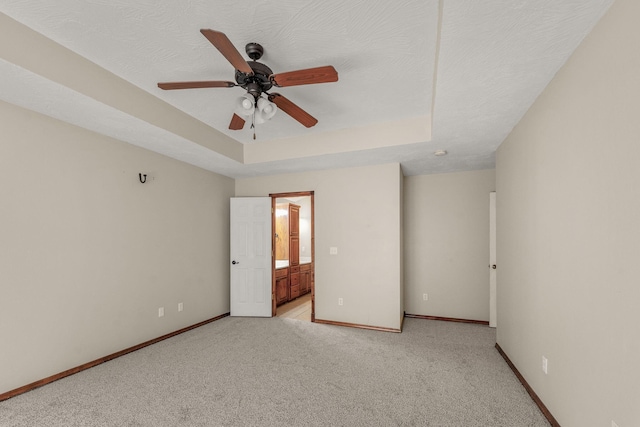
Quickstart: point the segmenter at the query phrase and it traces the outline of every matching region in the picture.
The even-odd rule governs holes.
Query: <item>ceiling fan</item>
[[[338,74],[333,66],[325,66],[274,74],[270,68],[264,64],[257,61],[262,57],[264,50],[259,43],[248,43],[244,49],[251,60],[246,62],[224,33],[209,29],[199,30],[220,52],[231,64],[235,69],[235,83],[230,81],[199,81],[158,83],[158,87],[165,90],[204,88],[228,88],[239,86],[247,91],[239,100],[229,126],[230,130],[238,130],[243,129],[246,119],[252,118],[253,124],[261,123],[273,117],[278,108],[308,128],[313,126],[319,121],[281,94],[268,92],[273,86],[282,87],[332,82],[338,81]],[[267,95],[266,100],[261,94]]]

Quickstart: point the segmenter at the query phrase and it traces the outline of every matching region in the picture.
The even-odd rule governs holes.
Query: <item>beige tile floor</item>
[[[305,295],[278,307],[276,313],[276,317],[289,318],[311,322],[311,292]]]

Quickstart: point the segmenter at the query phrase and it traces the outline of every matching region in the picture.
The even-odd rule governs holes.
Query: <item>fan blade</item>
[[[248,75],[252,75],[253,71],[249,65],[234,46],[224,33],[209,29],[200,29],[201,33],[209,40],[232,65],[236,69]]]
[[[276,74],[270,76],[270,80],[277,86],[282,87],[311,84],[334,82],[338,81],[338,76],[337,72],[333,66],[323,66],[314,68],[300,70]]]
[[[174,82],[158,83],[158,87],[165,90],[183,89],[202,88],[234,87],[236,84],[232,82],[226,81],[192,81],[190,82]]]
[[[269,100],[277,105],[277,107],[286,113],[306,127],[309,128],[317,124],[318,120],[313,117],[305,111],[285,97],[277,93],[273,93],[268,96]]]
[[[234,130],[239,130],[243,129],[245,122],[245,120],[236,114],[235,113],[232,117],[229,127],[229,129]]]

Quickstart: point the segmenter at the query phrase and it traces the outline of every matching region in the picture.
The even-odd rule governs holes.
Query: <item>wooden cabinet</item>
[[[289,265],[292,266],[298,266],[299,264],[299,237],[290,236],[289,241],[290,252],[289,257]]]
[[[312,291],[313,271],[313,264],[308,263],[300,265],[277,269],[275,272],[276,292],[275,296],[276,300],[276,307],[282,304],[295,299]]]
[[[302,264],[300,267],[300,280],[299,278],[300,286],[300,295],[303,295],[311,291],[311,284],[312,264]]]
[[[299,217],[300,207],[299,205],[289,204],[289,235],[299,237]]]
[[[300,240],[299,231],[299,216],[300,206],[292,204],[289,204],[288,212],[289,222],[289,266],[295,266],[299,265]]]
[[[288,301],[289,301],[289,277],[287,268],[282,268],[275,271],[276,293],[276,305],[280,305]]]
[[[299,284],[300,276],[300,266],[291,266],[289,269],[289,282],[290,286],[289,293],[289,299],[292,300],[300,296],[301,295],[300,290],[300,282]]]

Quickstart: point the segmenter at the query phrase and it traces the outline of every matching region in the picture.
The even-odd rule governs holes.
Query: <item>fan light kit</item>
[[[235,83],[230,81],[199,81],[158,83],[158,87],[165,90],[204,88],[228,88],[239,86],[246,90],[245,94],[238,98],[230,124],[228,129],[235,130],[243,129],[246,120],[252,119],[252,128],[273,118],[279,109],[287,114],[307,128],[314,126],[318,121],[308,113],[288,99],[278,93],[271,93],[267,92],[274,86],[279,87],[334,82],[338,81],[338,74],[333,66],[325,66],[274,74],[270,68],[264,64],[257,61],[262,57],[264,50],[260,44],[254,42],[246,44],[245,51],[251,60],[246,62],[224,33],[209,29],[202,29],[201,32],[235,68]]]

